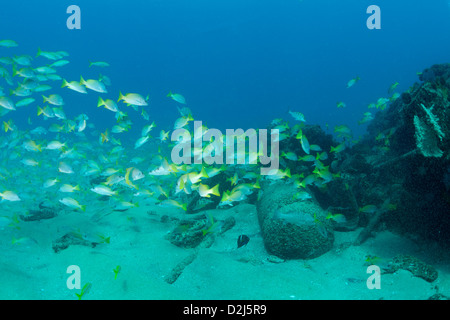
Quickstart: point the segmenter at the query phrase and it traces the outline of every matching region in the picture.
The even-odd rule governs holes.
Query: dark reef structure
[[[340,158],[330,167],[341,173],[341,180],[333,181],[326,190],[315,194],[322,207],[347,207],[353,222],[361,226],[369,226],[366,237],[379,228],[382,221],[389,230],[419,238],[435,240],[446,245],[450,239],[450,64],[440,64],[425,70],[420,75],[421,83],[416,83],[390,106],[386,111],[378,112],[368,127],[368,132],[361,141],[351,148],[341,152]],[[377,215],[364,214],[354,210],[367,204],[374,204],[381,208],[383,203],[390,203],[390,208]]]
[[[450,64],[433,65],[421,73],[418,82],[396,99],[392,99],[389,108],[376,113],[368,128],[367,134],[358,142],[353,142],[350,132],[343,135],[344,143],[337,142],[330,133],[325,132],[320,126],[297,124],[290,129],[287,123],[271,123],[272,127],[279,125],[286,128],[285,138],[280,141],[280,150],[293,153],[295,157],[284,156],[280,158],[280,166],[289,178],[276,183],[260,180],[261,188],[245,201],[256,203],[264,244],[269,254],[284,259],[310,259],[320,256],[332,248],[334,240],[334,231],[351,231],[363,227],[352,243],[358,246],[381,230],[385,229],[417,239],[434,240],[448,247],[450,236]],[[171,242],[179,246],[193,248],[205,243],[205,231],[208,227],[208,220],[204,215],[200,220],[181,221],[170,237]],[[219,197],[206,201],[197,194],[186,196],[188,215],[217,207],[220,201]],[[221,194],[234,188],[229,181],[230,173],[223,172],[204,181],[208,186],[219,185]],[[310,154],[299,161],[296,156],[305,155],[305,150],[298,138],[299,129],[308,139],[310,144],[316,144],[316,154]],[[312,197],[308,200],[295,198],[303,182],[301,191]],[[317,169],[316,159],[320,159],[321,169]],[[313,177],[308,183],[301,181]],[[345,145],[346,149],[336,147]],[[326,179],[319,174],[321,170]]]
[[[339,173],[339,177],[328,182],[325,187],[313,184],[306,187],[313,197],[313,201],[324,211],[345,216],[345,223],[334,224],[331,228],[337,231],[350,231],[360,227],[364,228],[353,241],[353,245],[359,245],[381,230],[385,229],[417,239],[432,240],[448,247],[450,236],[450,64],[433,65],[419,75],[420,83],[416,83],[399,97],[391,102],[390,107],[377,113],[369,125],[367,134],[357,143],[338,153],[328,153],[328,158],[322,160],[322,164],[335,174]],[[332,230],[329,243],[313,232],[312,243],[320,246],[306,251],[300,246],[294,245],[299,237],[301,244],[310,243],[305,238],[305,231],[292,223],[285,224],[279,219],[264,219],[272,205],[287,206],[279,199],[275,201],[274,196],[280,188],[272,190],[266,185],[263,189],[263,196],[257,204],[259,217],[266,248],[270,253],[288,259],[315,257],[327,251],[332,240]],[[331,146],[339,145],[331,135],[325,132],[318,126],[306,125],[301,129],[310,142],[318,145],[328,152]],[[282,159],[281,166],[290,169],[291,174],[306,176],[312,174],[311,163]],[[290,150],[297,154],[304,154],[294,132],[280,143],[280,150]],[[376,206],[376,210],[361,210],[366,205]],[[296,229],[300,235],[296,236],[290,229]],[[278,235],[282,236],[280,242],[276,242]],[[275,227],[281,231],[276,233]]]
[[[392,203],[397,204],[396,209],[383,216],[388,228],[404,233],[415,234],[425,238],[432,239],[445,243],[450,239],[450,185],[448,179],[450,164],[450,64],[435,65],[428,69],[424,70],[420,77],[423,82],[415,84],[409,91],[402,94],[401,99],[396,100],[385,113],[379,113],[368,128],[369,134],[362,143],[370,143],[381,132],[393,132],[389,138],[389,150],[382,159],[372,162],[373,170],[369,176],[372,190],[378,190],[384,198],[390,197]],[[367,196],[372,196],[365,189]]]

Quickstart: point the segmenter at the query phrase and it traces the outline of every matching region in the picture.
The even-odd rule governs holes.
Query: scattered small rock
[[[429,297],[428,300],[450,300],[450,298],[440,293],[436,293],[438,294],[435,294]]]
[[[25,215],[20,215],[20,219],[23,221],[35,221],[53,218],[57,216],[57,214],[55,210],[47,209],[42,209],[38,210],[31,210]]]
[[[438,273],[434,267],[425,263],[417,258],[413,256],[407,255],[397,255],[388,263],[388,267],[384,268],[384,273],[393,273],[400,269],[406,270],[411,272],[414,276],[419,277],[430,283],[436,280],[438,276]]]
[[[74,245],[81,245],[90,247],[94,248],[100,243],[89,241],[77,235],[72,232],[69,232],[60,238],[52,242],[52,247],[56,254],[57,253],[68,248],[69,246]]]
[[[177,280],[182,273],[185,268],[194,261],[197,256],[198,252],[195,252],[188,256],[184,259],[172,269],[170,273],[164,279],[167,283],[172,284]]]
[[[267,261],[272,263],[276,263],[276,264],[285,262],[286,260],[273,255],[269,255],[267,258]]]

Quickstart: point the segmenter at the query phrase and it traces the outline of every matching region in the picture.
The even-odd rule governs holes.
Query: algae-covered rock
[[[202,244],[202,247],[209,247],[213,244],[216,234],[222,234],[232,228],[235,224],[235,219],[231,216],[223,220],[216,220],[210,213],[208,216],[204,215],[197,216],[191,219],[185,219],[178,221],[175,227],[166,237],[172,244],[182,248],[195,248]]]
[[[297,201],[292,198],[297,190],[293,185],[281,182],[263,186],[261,197],[257,204],[258,217],[262,232],[264,243],[267,251],[271,254],[284,259],[305,259],[314,258],[319,256],[331,249],[334,239],[333,232],[325,218],[325,212],[317,205],[312,201]]]
[[[434,267],[425,263],[417,258],[413,256],[407,255],[397,255],[389,262],[389,266],[383,271],[386,273],[391,273],[395,272],[400,269],[403,269],[411,272],[414,276],[419,277],[423,279],[428,282],[434,282],[438,277],[438,273]]]
[[[424,70],[420,75],[420,81],[412,86],[397,99],[392,99],[388,109],[376,113],[374,118],[367,127],[367,133],[359,143],[339,154],[343,160],[339,164],[338,168],[342,181],[352,190],[359,208],[369,204],[380,205],[389,198],[390,210],[382,216],[373,232],[386,228],[391,231],[437,241],[448,247],[450,236],[450,181],[450,64],[439,64]],[[346,203],[335,203],[324,197],[316,196],[322,207],[327,208],[327,201],[330,206],[349,207]],[[358,226],[365,227],[370,223],[371,218],[359,213]],[[340,193],[331,193],[339,200],[343,199]],[[333,185],[329,184],[326,190],[331,191]]]
[[[172,232],[167,235],[168,240],[173,244],[179,247],[186,248],[194,248],[198,246],[204,239],[204,234],[201,230],[206,230],[208,227],[208,221],[206,217],[203,219],[181,220],[177,225]]]
[[[19,216],[21,220],[26,221],[36,221],[53,218],[57,216],[57,208],[52,206],[51,204],[46,204],[45,202],[41,202],[38,207],[38,209],[32,209],[28,211],[25,215],[21,215]]]
[[[70,232],[52,242],[52,247],[55,253],[57,253],[68,248],[69,246],[74,245],[79,245],[94,248],[101,243],[93,241],[92,241],[83,237],[81,234],[74,232]]]
[[[41,210],[31,210],[25,215],[21,215],[19,216],[21,220],[26,221],[36,221],[53,218],[57,216],[57,214],[55,210],[47,209],[43,209]]]

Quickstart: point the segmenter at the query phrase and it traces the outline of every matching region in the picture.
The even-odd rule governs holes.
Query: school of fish
[[[275,169],[270,175],[260,176],[258,166],[246,164],[239,165],[173,164],[170,160],[170,151],[177,142],[170,141],[170,131],[182,128],[189,129],[194,119],[183,94],[169,92],[166,96],[176,102],[179,115],[171,128],[162,129],[152,136],[157,125],[150,117],[149,96],[141,93],[129,92],[108,92],[111,81],[107,76],[101,74],[95,79],[86,79],[81,75],[69,78],[60,77],[60,69],[69,63],[69,54],[64,51],[51,52],[38,49],[36,55],[8,55],[8,51],[18,46],[14,40],[0,40],[0,91],[0,113],[2,128],[0,139],[0,193],[3,219],[9,226],[19,228],[20,221],[18,215],[29,208],[34,208],[46,201],[56,203],[71,211],[87,214],[107,205],[116,210],[125,210],[147,204],[177,208],[181,213],[186,211],[190,195],[197,192],[201,198],[219,198],[218,207],[231,206],[244,200],[254,193],[260,194],[260,181],[265,180],[272,181],[283,180],[294,185],[299,189],[294,199],[304,201],[312,198],[307,186],[325,187],[328,182],[340,178],[339,173],[333,173],[323,163],[331,153],[338,154],[355,143],[350,128],[345,125],[336,126],[333,131],[341,143],[327,151],[308,139],[303,132],[306,120],[301,112],[288,110],[295,123],[292,127],[288,121],[279,118],[272,121],[271,127],[280,131],[279,141],[295,136],[301,153],[294,150],[283,150],[280,155],[284,162],[302,162],[308,169],[304,173],[291,175],[289,168]],[[100,132],[89,118],[89,114],[82,113],[72,118],[67,118],[65,110],[73,107],[61,94],[53,92],[69,89],[79,95],[98,94],[98,103],[91,108],[104,108],[105,117],[114,117],[115,125]],[[129,112],[136,112],[147,123],[140,129],[141,135],[132,145],[121,142],[121,134],[130,130],[133,124],[129,116]],[[22,128],[7,117],[16,112],[29,118],[26,128]],[[399,96],[394,94],[391,98],[382,98],[368,107],[384,110],[387,103]],[[379,133],[380,148],[387,148],[389,138],[394,132]],[[223,184],[208,185],[208,180],[221,173],[228,178]],[[109,68],[108,62],[97,61],[88,63],[87,68]],[[46,119],[44,126],[32,126],[36,117]],[[360,210],[372,214],[377,208],[372,205],[367,205]],[[374,117],[367,111],[360,123],[368,122]],[[361,78],[357,77],[348,82],[347,88],[353,87]],[[392,93],[399,83],[394,83],[387,92]],[[342,109],[346,106],[344,102],[338,102],[337,107]],[[328,218],[337,220],[340,216],[331,214]],[[210,144],[203,142],[204,151]],[[257,156],[247,153],[247,159]],[[203,133],[208,128],[203,125]],[[192,154],[193,158],[200,155]]]

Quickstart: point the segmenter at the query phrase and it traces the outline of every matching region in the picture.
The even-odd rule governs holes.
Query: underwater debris
[[[438,277],[438,272],[433,266],[429,265],[424,262],[413,256],[407,255],[396,255],[393,259],[389,261],[387,267],[383,268],[383,273],[393,273],[401,269],[409,271],[415,276],[423,279],[428,282],[434,282]]]
[[[57,253],[68,248],[69,246],[74,245],[80,245],[89,247],[94,248],[101,243],[99,242],[95,242],[84,238],[80,233],[76,232],[70,232],[52,242],[52,247],[55,253]]]
[[[208,227],[208,221],[205,215],[203,219],[191,220],[180,220],[172,231],[167,235],[167,239],[174,245],[183,248],[195,248],[203,241],[204,235],[202,230]]]
[[[426,116],[426,120],[421,119],[416,115],[414,115],[414,125],[416,130],[415,135],[416,139],[417,147],[420,151],[425,157],[440,157],[443,155],[443,151],[439,148],[438,144],[438,140],[442,141],[445,135],[440,126],[437,118],[432,112],[433,107],[427,108],[422,104],[420,105],[425,112]]]
[[[32,210],[28,210],[30,211],[25,215],[21,215],[19,216],[22,221],[36,221],[54,218],[55,217],[57,216],[57,211],[49,208],[45,208],[47,209]]]
[[[278,257],[274,255],[269,255],[266,259],[268,262],[276,264],[283,263],[287,260]]]
[[[193,262],[196,258],[198,254],[198,252],[194,252],[188,256],[179,263],[172,269],[168,275],[164,277],[164,279],[167,283],[172,284],[177,280],[187,266]]]
[[[379,169],[385,166],[394,164],[394,163],[399,161],[404,160],[409,157],[414,155],[418,152],[417,149],[415,149],[402,155],[394,158],[392,158],[384,162],[373,165],[374,170],[375,169]]]
[[[420,77],[423,83],[416,83],[397,99],[390,101],[389,106],[384,112],[373,113],[374,117],[368,125],[368,135],[349,149],[338,154],[341,158],[341,162],[331,168],[344,171],[343,163],[357,154],[365,160],[365,169],[356,166],[346,171],[343,179],[360,188],[354,188],[355,196],[359,203],[376,203],[390,197],[397,205],[397,211],[382,216],[384,224],[390,231],[411,233],[424,238],[437,240],[444,244],[450,239],[450,217],[447,213],[450,207],[445,195],[445,172],[450,160],[450,125],[450,64],[442,64],[426,69]],[[361,212],[363,218],[359,222],[359,226],[367,227],[371,218]],[[326,206],[326,200],[321,202]]]
[[[435,134],[431,128],[423,121],[416,115],[414,117],[414,125],[416,129],[415,135],[416,139],[417,147],[423,156],[428,157],[440,157],[443,155],[443,151],[438,147],[437,138]]]
[[[438,118],[432,113],[432,110],[434,106],[433,104],[430,108],[426,108],[422,103],[421,106],[425,112],[427,116],[427,118],[429,122],[433,127],[433,128],[441,142],[445,136],[445,135],[441,129],[441,128],[438,122],[439,122]]]
[[[164,279],[167,283],[172,284],[179,278],[185,268],[195,260],[200,249],[205,248],[209,248],[214,242],[216,232],[222,234],[232,228],[235,224],[235,219],[231,216],[222,221],[213,219],[211,214],[209,218],[203,214],[191,220],[181,220],[173,230],[167,237],[172,244],[185,248],[195,248],[195,252],[185,258],[172,269]],[[220,229],[216,227],[214,231],[204,233],[205,228],[209,228],[211,221],[213,221],[214,225],[220,225]]]
[[[434,106],[433,104],[430,108],[426,108],[422,103],[420,105],[425,112],[427,121],[426,122],[422,120],[416,115],[414,117],[414,125],[416,129],[416,136],[417,146],[421,152],[425,157],[440,157],[443,155],[443,151],[438,147],[438,138],[441,142],[445,136],[445,135],[440,126],[438,118],[433,114],[432,110]]]
[[[449,297],[445,295],[440,293],[437,293],[433,295],[428,298],[428,300],[450,300],[450,297]]]
[[[235,224],[235,220],[233,216],[228,217],[224,220],[216,220],[209,212],[207,215],[203,214],[196,215],[191,219],[185,219],[178,221],[176,226],[174,228],[166,237],[172,244],[182,248],[195,248],[202,244],[202,247],[208,247],[212,245],[215,239],[215,234],[222,234],[232,228]]]
[[[379,208],[373,205],[367,205],[361,209],[367,208],[365,211],[360,209],[362,213],[363,212],[370,213],[370,218],[369,222],[365,228],[360,232],[357,238],[354,243],[356,245],[360,245],[366,241],[372,234],[375,228],[378,224],[385,213],[390,210],[390,197],[384,201],[383,205]]]
[[[257,204],[257,212],[265,247],[268,253],[283,259],[311,259],[319,256],[331,249],[334,241],[333,231],[328,220],[325,219],[326,214],[320,207],[310,200],[300,201],[293,200],[294,194],[298,191],[294,185],[277,182],[272,184],[263,183],[262,187],[263,193]]]

